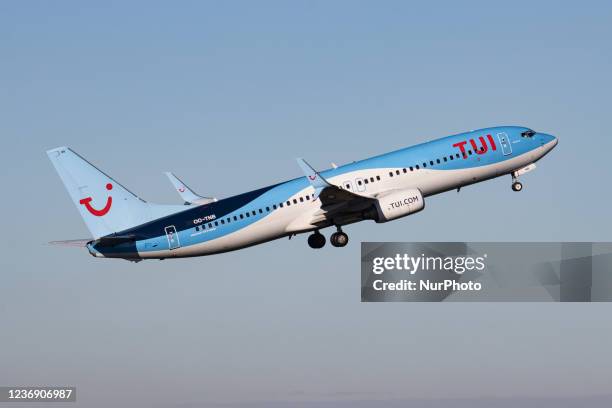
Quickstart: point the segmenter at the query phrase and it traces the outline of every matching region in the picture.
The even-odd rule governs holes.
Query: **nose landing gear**
[[[523,185],[522,184],[518,179],[516,172],[513,172],[512,175],[512,190],[516,192],[518,192],[522,190],[523,189]]]
[[[521,182],[517,181],[516,181],[512,183],[512,190],[517,192],[522,190],[523,186]]]

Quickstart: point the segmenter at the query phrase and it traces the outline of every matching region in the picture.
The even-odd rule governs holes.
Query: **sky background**
[[[451,401],[457,406],[513,406],[531,404],[559,406],[559,396],[567,406],[610,406],[612,311],[610,304],[360,304],[360,241],[610,241],[610,95],[612,87],[612,4],[608,2],[360,2],[356,1],[200,2],[53,2],[0,2],[0,136],[3,140],[0,281],[0,385],[76,385],[79,406],[184,407],[329,407],[429,405]],[[459,132],[503,124],[524,125],[559,137],[559,146],[523,179],[523,192],[512,193],[508,176],[427,199],[426,211],[385,225],[365,222],[345,228],[352,240],[346,248],[309,249],[304,235],[212,257],[137,263],[94,259],[84,249],[47,246],[48,241],[90,236],[44,151],[63,144],[71,147],[149,202],[180,203],[163,171],[172,170],[199,194],[225,197],[302,175],[294,159],[302,156],[321,169]]]

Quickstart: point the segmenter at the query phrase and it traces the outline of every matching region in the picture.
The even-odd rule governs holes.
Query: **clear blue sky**
[[[608,393],[612,366],[609,304],[360,304],[359,241],[486,241],[611,240],[609,175],[612,146],[609,130],[612,59],[612,7],[609,2],[288,2],[0,2],[0,134],[4,144],[0,292],[0,384],[75,384],[79,390],[79,406],[208,406],[214,402],[253,407],[300,401],[309,407],[350,406],[356,401],[509,396],[599,395]],[[423,213],[383,226],[368,222],[346,228],[352,240],[346,249],[310,250],[303,236],[207,258],[133,264],[93,259],[83,250],[48,247],[46,241],[88,237],[87,231],[43,151],[67,144],[149,201],[180,202],[162,172],[172,170],[201,194],[223,197],[301,175],[293,157],[303,156],[320,169],[465,130],[504,124],[524,125],[559,136],[560,144],[524,181],[524,192],[513,194],[507,177],[431,198]]]

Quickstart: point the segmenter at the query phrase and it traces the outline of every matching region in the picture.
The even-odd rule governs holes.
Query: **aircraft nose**
[[[554,136],[549,134],[543,133],[538,133],[542,145],[546,145],[551,144],[552,146],[553,147],[557,145],[558,141],[557,137]]]
[[[539,138],[541,145],[546,151],[546,153],[547,153],[553,149],[558,143],[558,138],[552,135],[544,133],[538,133]]]

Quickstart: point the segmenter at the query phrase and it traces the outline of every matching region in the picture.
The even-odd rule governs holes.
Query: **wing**
[[[217,201],[217,199],[213,197],[204,197],[200,196],[193,192],[190,188],[171,172],[166,172],[167,177],[168,177],[178,193],[184,201],[188,204],[206,204]]]
[[[321,208],[314,214],[308,222],[312,225],[321,225],[330,223],[341,225],[352,222],[358,221],[363,219],[363,213],[374,205],[376,198],[366,195],[361,195],[333,184],[328,181],[318,172],[303,159],[297,158],[298,163],[304,172],[308,180],[315,190],[314,199],[320,199],[321,203]]]

